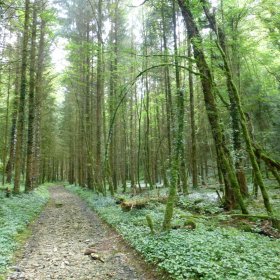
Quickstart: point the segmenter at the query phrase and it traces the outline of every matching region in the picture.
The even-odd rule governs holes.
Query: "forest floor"
[[[32,233],[15,263],[10,274],[7,279],[11,280],[16,279],[26,280],[69,279],[81,280],[92,279],[107,279],[122,280],[144,279],[148,280],[157,279],[164,279],[159,275],[141,259],[137,253],[127,245],[117,233],[107,225],[91,210],[86,205],[78,196],[61,187],[53,187],[48,190],[50,190],[51,197],[49,202],[41,214],[39,218],[31,227]],[[84,255],[85,251],[90,248],[95,252],[91,255]]]

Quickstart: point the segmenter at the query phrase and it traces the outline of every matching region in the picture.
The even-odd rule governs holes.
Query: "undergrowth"
[[[280,279],[280,240],[274,239],[249,232],[245,232],[234,228],[225,228],[210,225],[202,219],[195,219],[196,227],[194,230],[183,228],[172,229],[169,233],[160,231],[164,213],[164,205],[160,203],[154,203],[148,204],[146,208],[140,210],[134,209],[128,212],[123,212],[120,206],[116,204],[116,200],[110,197],[99,196],[91,191],[72,186],[67,186],[67,189],[80,195],[107,222],[117,229],[117,230],[132,246],[144,256],[147,261],[155,263],[162,269],[167,272],[175,279],[179,280],[184,279],[193,280],[197,279],[234,280],[244,279],[251,280],[274,279]],[[192,214],[177,208],[175,212],[173,223],[183,223],[186,219],[190,218]],[[153,221],[156,234],[151,234],[146,219],[148,214]],[[204,213],[220,212],[220,209],[214,207],[210,209],[208,207]],[[199,204],[194,201],[189,203]],[[190,205],[185,204],[186,208]]]
[[[31,223],[34,218],[39,214],[43,207],[47,202],[49,198],[49,195],[46,184],[45,186],[41,186],[31,193],[27,194],[25,193],[21,193],[18,195],[13,195],[7,199],[5,196],[5,192],[3,191],[0,192],[0,257],[0,279],[4,279],[4,275],[7,268],[11,261],[15,251],[16,251],[21,241],[21,235],[25,234],[27,226]]]

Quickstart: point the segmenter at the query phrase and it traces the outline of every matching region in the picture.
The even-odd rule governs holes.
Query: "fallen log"
[[[142,199],[136,200],[123,200],[120,205],[123,211],[127,212],[133,209],[133,208],[138,209],[142,209],[146,207],[148,203],[153,202],[157,202],[164,203],[167,201],[167,197],[165,196],[161,196],[163,197],[150,197]]]
[[[133,209],[133,208],[137,209],[141,209],[145,207],[146,207],[146,206],[148,202],[149,201],[143,200],[140,200],[136,201],[124,201],[121,203],[121,207],[123,211],[127,212]]]

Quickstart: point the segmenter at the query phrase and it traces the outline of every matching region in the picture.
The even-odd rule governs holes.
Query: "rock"
[[[11,269],[17,272],[21,272],[22,271],[21,268],[17,267],[19,266],[14,266],[12,267],[11,268]]]
[[[24,280],[25,278],[26,280],[25,275],[24,273],[20,273],[20,275],[18,277],[19,280]]]
[[[90,254],[90,255],[93,260],[98,260],[102,262],[103,264],[105,262],[104,259],[97,254],[93,253]]]
[[[65,263],[62,263],[60,267],[63,269],[65,268]]]
[[[87,248],[84,253],[84,255],[91,255],[93,253],[94,254],[98,252],[94,249],[92,248]]]
[[[115,275],[115,273],[111,272],[107,273],[106,272],[106,276],[107,276],[111,278],[113,278]]]

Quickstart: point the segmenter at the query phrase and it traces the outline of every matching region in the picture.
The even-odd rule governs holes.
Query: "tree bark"
[[[43,88],[43,72],[44,68],[45,50],[45,37],[46,21],[41,17],[40,32],[39,47],[38,51],[37,70],[35,92],[36,93],[35,98],[35,113],[34,132],[35,136],[34,141],[34,145],[35,149],[34,154],[34,187],[38,187],[40,180],[40,172],[41,150],[41,112],[42,108]]]
[[[30,192],[33,188],[34,178],[34,132],[35,110],[35,71],[36,49],[36,44],[37,22],[37,12],[36,1],[33,5],[33,18],[32,27],[31,44],[30,67],[29,91],[28,118],[28,123],[27,146],[27,152],[26,171],[25,192]]]
[[[15,170],[14,189],[14,193],[20,193],[20,178],[22,167],[22,159],[24,134],[25,114],[25,102],[27,87],[27,79],[26,74],[27,70],[28,48],[29,31],[30,5],[30,0],[25,0],[25,11],[24,28],[23,35],[22,54],[21,77],[20,91],[19,102],[18,116],[17,131],[17,138],[15,154]]]
[[[176,132],[174,136],[174,140],[178,146],[179,152],[178,157],[179,155],[179,175],[181,180],[183,193],[188,195],[188,187],[186,171],[185,156],[183,140],[184,126],[184,118],[185,114],[184,101],[184,92],[181,88],[180,73],[178,56],[177,33],[177,26],[176,15],[175,0],[173,0],[172,4],[173,26],[174,51],[174,55],[176,84],[176,91],[177,103],[176,101],[177,108],[176,113],[177,111],[177,116],[176,121],[178,125],[177,129],[175,123],[172,128],[176,128],[175,130]],[[176,153],[175,151],[175,156],[177,156]]]
[[[3,165],[2,184],[5,185],[5,171],[7,155],[7,150],[8,134],[9,116],[10,100],[11,82],[11,66],[9,66],[8,75],[8,86],[7,90],[6,109],[5,119],[4,138],[4,143],[2,160],[3,164]]]
[[[185,22],[186,22],[188,35],[193,45],[194,57],[196,60],[196,64],[199,71],[201,75],[201,80],[205,103],[209,121],[211,126],[214,139],[216,147],[218,151],[218,155],[220,155],[221,165],[223,169],[224,177],[227,177],[233,190],[238,203],[243,213],[247,214],[248,212],[243,200],[240,190],[239,184],[236,176],[235,171],[230,153],[226,146],[224,133],[220,122],[219,113],[216,102],[215,98],[214,93],[216,89],[214,86],[211,71],[206,61],[204,53],[202,49],[202,45],[203,43],[196,24],[189,6],[189,1],[178,0],[179,5],[181,9]]]
[[[191,167],[192,173],[192,178],[193,188],[197,188],[198,186],[198,180],[197,159],[197,155],[196,134],[195,113],[194,95],[193,74],[190,72],[192,71],[193,67],[193,65],[191,60],[189,60],[189,68],[191,71],[189,71],[189,83],[190,103],[190,112],[191,132],[191,163],[192,169]],[[188,49],[188,57],[191,58],[192,54],[190,38],[187,39]]]

